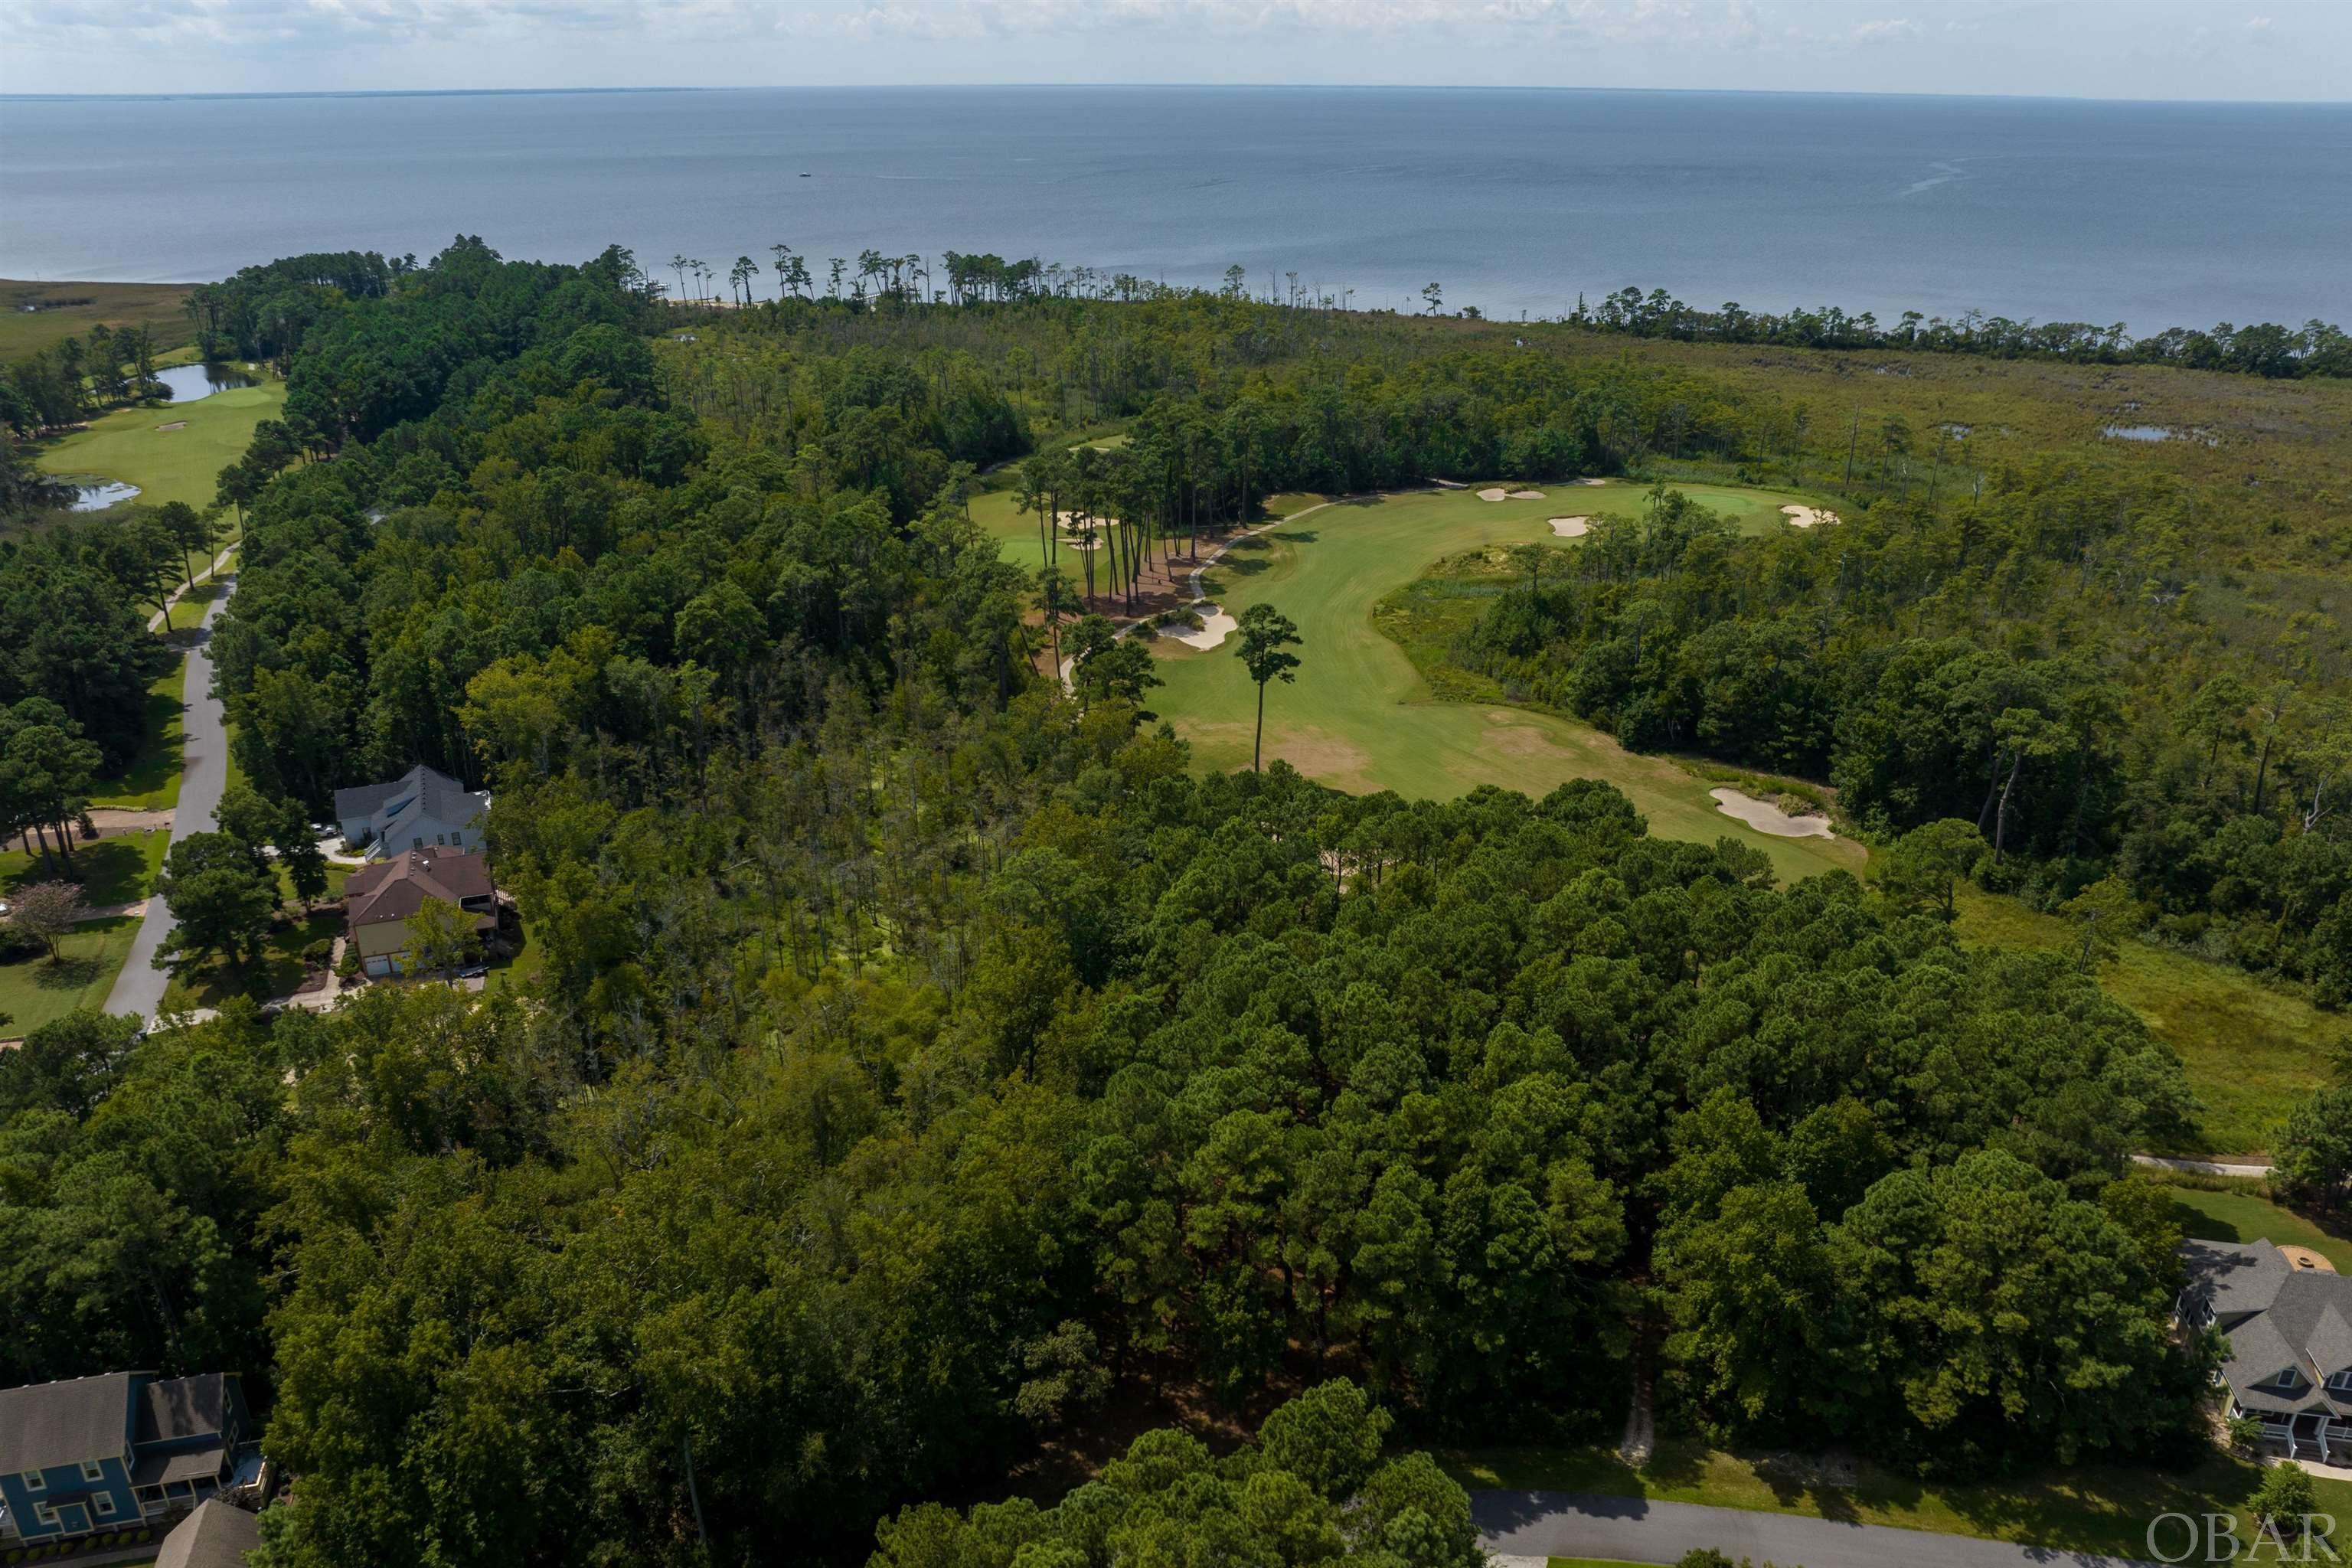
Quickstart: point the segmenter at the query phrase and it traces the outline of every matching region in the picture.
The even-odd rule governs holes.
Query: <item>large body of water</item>
[[[1548,315],[1629,283],[1770,310],[1803,304],[2126,323],[2133,328],[2352,317],[2352,106],[2172,105],[1913,97],[1405,89],[931,88],[458,95],[0,100],[0,277],[135,280],[203,279],[283,254],[342,247],[429,255],[457,233],[478,234],[506,256],[578,260],[617,240],[659,276],[679,251],[718,268],[788,242],[822,275],[826,256],[994,251],[1205,285],[1239,262],[1259,292],[1283,275],[1365,305],[1417,310],[1424,283],[1496,316]]]

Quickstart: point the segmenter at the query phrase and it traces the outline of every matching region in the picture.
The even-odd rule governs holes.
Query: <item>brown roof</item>
[[[481,857],[469,851],[426,847],[409,851],[352,871],[344,887],[346,913],[352,929],[414,916],[427,897],[458,904],[492,896],[492,884]],[[496,924],[493,918],[486,914],[479,922],[486,928]]]

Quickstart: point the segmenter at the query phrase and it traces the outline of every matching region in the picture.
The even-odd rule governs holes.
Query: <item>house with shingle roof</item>
[[[344,884],[345,910],[351,942],[365,973],[378,979],[412,969],[410,921],[428,899],[454,904],[475,917],[475,931],[485,938],[497,931],[495,891],[482,856],[471,852],[429,847],[407,851],[354,870]]]
[[[2331,1462],[2338,1453],[2352,1454],[2352,1279],[2321,1268],[2299,1267],[2266,1239],[2241,1245],[2189,1240],[2182,1247],[2189,1279],[2177,1306],[2180,1321],[2192,1327],[2215,1329],[2227,1342],[2227,1357],[2219,1374],[2231,1392],[2230,1415],[2261,1420],[2267,1447],[2293,1458]]]
[[[488,791],[467,791],[458,781],[421,763],[393,781],[337,790],[334,799],[334,813],[347,844],[365,847],[370,860],[428,847],[480,850],[491,796]]]
[[[152,1372],[125,1372],[0,1390],[0,1499],[8,1531],[28,1542],[54,1542],[135,1525],[189,1510],[215,1493],[233,1476],[232,1459],[251,1429],[238,1381],[233,1373],[162,1380]]]
[[[245,1568],[250,1553],[259,1547],[259,1529],[257,1516],[217,1497],[205,1501],[166,1535],[152,1568]]]

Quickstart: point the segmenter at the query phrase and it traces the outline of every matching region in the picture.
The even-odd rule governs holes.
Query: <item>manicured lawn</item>
[[[310,943],[343,934],[345,918],[340,910],[331,910],[273,929],[257,963],[236,970],[216,960],[194,974],[175,977],[166,990],[163,1011],[180,1011],[201,1007],[217,1007],[235,995],[246,995],[262,1003],[289,994],[301,982],[304,967],[300,954]]]
[[[168,845],[168,832],[159,829],[143,833],[121,835],[74,846],[74,868],[82,887],[84,901],[93,908],[127,904],[150,895]],[[44,868],[37,854],[14,848],[0,853],[0,895],[24,885],[54,879],[54,868]]]
[[[2132,941],[2098,974],[2105,992],[2139,1015],[2185,1061],[2192,1088],[2206,1108],[2202,1138],[2192,1146],[2152,1152],[2184,1154],[2264,1152],[2294,1100],[2329,1080],[2326,1043],[2343,1034],[2343,1023],[2300,997],[2229,966]],[[2017,900],[1969,891],[1959,900],[1959,934],[1968,941],[2022,949],[2073,950],[2080,942],[2079,931],[2068,921],[2030,910]]]
[[[135,917],[123,917],[81,925],[61,941],[58,963],[38,956],[0,965],[0,1012],[10,1020],[0,1027],[0,1037],[17,1037],[78,1008],[102,1006],[126,958],[140,922]]]
[[[1664,1439],[1651,1463],[1637,1472],[1610,1448],[1505,1448],[1440,1455],[1450,1474],[1471,1489],[1555,1489],[1769,1511],[1946,1532],[2143,1559],[2147,1555],[2147,1528],[2155,1516],[2168,1511],[2235,1512],[2259,1484],[2257,1466],[2218,1457],[2185,1473],[2110,1465],[2054,1468],[2032,1478],[1969,1483],[1935,1484],[1862,1464],[1850,1485],[1828,1485],[1798,1456],[1745,1457],[1706,1447],[1692,1439]],[[2352,1520],[2352,1482],[2315,1479],[2320,1510]],[[2251,1540],[2251,1524],[2242,1520],[2241,1532]]]
[[[151,686],[143,715],[143,731],[140,749],[121,775],[102,784],[89,803],[94,808],[166,809],[176,805],[183,775],[182,732],[187,662],[184,655]]]
[[[1271,687],[1266,700],[1266,752],[1328,784],[1360,793],[1391,788],[1408,797],[1453,798],[1486,783],[1538,796],[1573,777],[1602,778],[1625,792],[1659,836],[1708,843],[1726,836],[1766,851],[1785,880],[1838,868],[1860,870],[1865,852],[1849,840],[1770,838],[1718,812],[1703,783],[1669,760],[1632,754],[1590,726],[1501,704],[1443,702],[1375,619],[1374,606],[1442,557],[1470,550],[1551,539],[1549,517],[1641,503],[1634,486],[1551,487],[1545,500],[1486,502],[1468,491],[1420,492],[1323,507],[1239,544],[1207,577],[1211,596],[1230,611],[1270,601],[1299,625],[1305,647],[1296,685]],[[1149,693],[1150,707],[1175,723],[1202,768],[1246,767],[1250,762],[1255,691],[1228,643],[1206,653],[1163,637],[1152,645],[1164,687]],[[1754,505],[1757,519],[1775,519],[1780,497],[1763,496]]]
[[[145,323],[159,351],[192,342],[194,328],[184,308],[191,285],[102,282],[39,282],[0,279],[0,360],[16,361],[71,336],[86,338],[91,327],[102,322],[111,328]],[[58,307],[26,313],[22,305],[36,301],[59,301]]]
[[[224,391],[185,405],[162,405],[119,409],[92,422],[91,426],[39,445],[35,465],[45,472],[64,476],[95,476],[139,486],[138,504],[154,506],[176,500],[202,509],[215,499],[219,470],[244,454],[257,423],[276,416],[284,403],[284,384],[268,380],[261,385]],[[160,426],[183,422],[184,427],[166,430]]]
[[[2200,1239],[2224,1242],[2247,1242],[2257,1239],[2312,1248],[2329,1259],[2340,1274],[2352,1275],[2352,1239],[2323,1230],[2319,1225],[2251,1191],[2210,1191],[2188,1187],[2173,1187],[2175,1215],[2186,1236]]]

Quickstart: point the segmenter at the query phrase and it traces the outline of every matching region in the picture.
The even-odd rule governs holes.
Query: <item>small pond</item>
[[[74,484],[75,499],[68,509],[75,512],[92,512],[105,510],[135,498],[141,493],[138,487],[118,481],[99,480]]]
[[[218,392],[257,384],[253,378],[226,364],[206,363],[173,366],[158,370],[154,378],[164,386],[173,403],[183,404],[199,400]]]
[[[2190,440],[2210,446],[2218,445],[2218,440],[2208,431],[2198,428],[2182,429],[2159,426],[2109,424],[2102,427],[2102,434],[2107,437],[2143,442],[2158,442],[2171,440]]]

